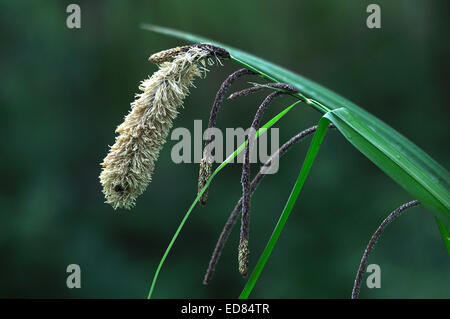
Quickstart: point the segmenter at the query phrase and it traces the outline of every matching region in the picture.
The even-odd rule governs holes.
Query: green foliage
[[[287,83],[292,85],[302,93],[298,97],[305,99],[307,103],[322,113],[330,112],[327,117],[355,147],[371,160],[388,175],[420,201],[428,208],[449,228],[450,224],[450,174],[440,165],[422,150],[396,131],[375,117],[341,96],[299,75],[275,65],[262,59],[220,43],[184,32],[156,26],[144,25],[143,28],[195,42],[202,42],[211,43],[222,47],[229,51],[233,60],[253,70],[262,76],[272,81]],[[443,235],[444,241],[449,241],[450,239]]]
[[[210,43],[224,48],[229,51],[232,60],[254,71],[268,80],[290,84],[300,92],[297,97],[320,112],[325,114],[320,123],[321,130],[316,133],[297,181],[272,235],[250,278],[239,298],[247,298],[260,275],[262,270],[274,247],[305,181],[324,136],[330,120],[347,140],[395,181],[434,213],[440,231],[448,252],[450,255],[450,239],[448,235],[450,226],[450,174],[440,165],[423,151],[403,136],[383,122],[348,100],[314,82],[262,59],[215,41],[187,33],[162,27],[143,24],[142,28],[190,41],[200,43]],[[182,225],[195,204],[195,201],[182,223]],[[212,175],[208,183],[213,179]],[[158,268],[157,275],[162,264]]]

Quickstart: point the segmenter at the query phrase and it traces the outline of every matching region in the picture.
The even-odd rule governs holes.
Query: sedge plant
[[[243,67],[228,77],[221,86],[212,107],[208,128],[214,127],[220,105],[233,82],[242,76],[253,74],[269,82],[264,84],[253,83],[253,87],[231,94],[231,99],[265,89],[271,92],[258,108],[246,141],[213,171],[209,136],[206,140],[203,158],[200,165],[198,193],[171,240],[157,268],[150,287],[148,298],[153,294],[160,271],[181,230],[198,202],[205,206],[207,199],[207,192],[214,177],[241,152],[245,152],[241,179],[243,194],[225,225],[213,253],[203,283],[210,281],[221,251],[237,219],[241,214],[241,233],[238,253],[239,271],[245,276],[248,270],[250,205],[252,193],[263,177],[260,171],[251,182],[249,158],[254,141],[299,103],[304,103],[322,114],[317,126],[302,131],[282,146],[260,170],[268,169],[275,156],[281,156],[300,139],[310,134],[314,135],[290,195],[268,242],[239,297],[248,298],[274,248],[299,196],[327,132],[330,127],[340,132],[350,143],[416,199],[401,206],[385,219],[370,240],[359,266],[351,298],[357,298],[363,272],[369,255],[384,228],[407,208],[421,204],[433,214],[449,255],[450,249],[450,174],[426,153],[386,124],[350,101],[323,87],[297,74],[242,51],[214,41],[184,32],[157,26],[143,24],[142,28],[196,43],[160,52],[151,56],[149,60],[161,67],[150,79],[143,82],[141,86],[143,93],[139,95],[125,121],[117,130],[119,135],[104,162],[100,177],[107,201],[115,208],[120,207],[129,208],[134,205],[136,197],[142,193],[150,181],[155,161],[181,104],[194,78],[205,76],[205,62],[211,65],[228,59]],[[289,94],[295,101],[264,125],[260,125],[264,111],[273,99],[282,94]]]

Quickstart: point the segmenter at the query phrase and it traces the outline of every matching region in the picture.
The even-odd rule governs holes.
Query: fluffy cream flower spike
[[[135,203],[135,199],[144,191],[151,180],[151,175],[154,169],[155,162],[178,113],[178,108],[182,106],[183,100],[189,93],[189,89],[195,77],[201,77],[206,69],[199,64],[205,65],[205,60],[215,57],[216,59],[229,57],[228,52],[220,48],[206,44],[195,44],[195,45],[176,48],[164,51],[151,56],[149,60],[160,65],[160,69],[149,78],[141,82],[139,89],[143,92],[136,95],[137,99],[131,104],[131,109],[124,121],[115,131],[120,134],[116,137],[115,143],[110,149],[109,153],[101,164],[103,168],[100,177],[107,203],[111,204],[113,208],[125,208],[130,209]]]

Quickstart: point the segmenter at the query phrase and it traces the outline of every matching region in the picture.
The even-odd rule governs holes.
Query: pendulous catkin
[[[205,72],[205,60],[212,57],[225,58],[228,53],[222,49],[206,44],[197,44],[187,48],[183,46],[181,50],[174,49],[169,57],[157,61],[160,69],[149,78],[143,81],[139,88],[143,92],[136,95],[136,99],[131,105],[131,109],[123,123],[118,126],[116,130],[119,134],[116,138],[115,143],[110,149],[109,153],[101,164],[103,168],[99,177],[107,203],[111,204],[114,209],[119,208],[129,209],[135,205],[136,198],[144,191],[151,180],[151,176],[154,169],[155,162],[178,113],[178,108],[182,106],[183,100],[187,95],[195,77],[201,77]]]

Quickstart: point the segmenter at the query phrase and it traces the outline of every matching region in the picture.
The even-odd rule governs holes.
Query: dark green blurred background
[[[114,210],[104,202],[98,178],[101,163],[114,139],[114,130],[128,111],[140,81],[157,69],[146,60],[151,53],[182,44],[183,42],[139,29],[140,22],[176,28],[203,35],[248,51],[311,78],[350,99],[385,121],[412,140],[445,167],[449,167],[448,137],[449,1],[299,1],[31,1],[3,0],[0,5],[0,115],[1,119],[0,200],[0,297],[143,298],[147,293],[159,260],[196,193],[198,164],[175,165],[170,158],[170,150],[176,142],[169,140],[163,149],[150,185],[132,211]],[[330,131],[286,227],[251,297],[266,298],[349,298],[359,261],[369,238],[386,215],[411,197],[354,148],[336,131]],[[240,196],[240,165],[235,164],[226,168],[214,181],[206,208],[196,207],[167,260],[153,295],[158,298],[233,298],[238,296],[245,282],[237,272],[238,230],[234,231],[222,256],[212,283],[206,287],[201,282],[213,247],[225,221]],[[382,289],[362,288],[361,298],[429,298],[450,296],[450,262],[431,213],[420,206],[410,210],[386,230],[369,261],[381,265]],[[296,147],[281,160],[279,173],[265,178],[252,200],[251,249],[251,268],[255,265],[293,186],[309,143],[310,138]],[[228,61],[224,67],[213,67],[206,80],[198,80],[174,126],[193,129],[193,119],[203,119],[205,127],[210,107],[221,81],[238,66]],[[258,103],[265,97],[261,94],[225,104],[216,124],[220,127],[249,127]],[[281,141],[318,122],[320,114],[301,104],[279,122]],[[369,30],[365,24],[368,3],[380,3],[382,14],[382,30]],[[66,6],[72,2],[81,5],[82,28],[78,30],[66,28]],[[66,288],[66,266],[73,263],[80,264],[82,289]],[[268,120],[293,100],[284,96],[265,113]],[[244,88],[247,84],[243,79],[234,88]]]

